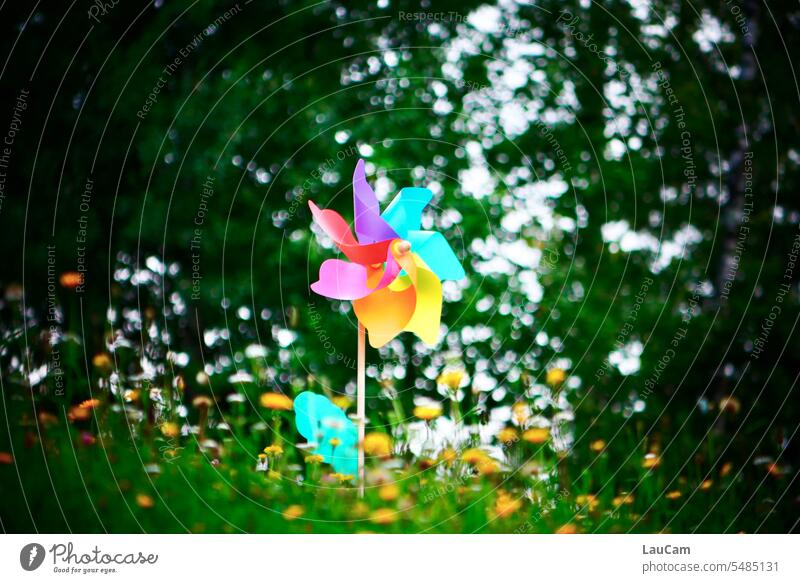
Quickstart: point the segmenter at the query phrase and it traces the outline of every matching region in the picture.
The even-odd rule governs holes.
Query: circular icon
[[[40,567],[45,558],[45,550],[43,546],[37,543],[30,543],[23,547],[20,553],[20,563],[23,569],[27,571],[33,571]]]

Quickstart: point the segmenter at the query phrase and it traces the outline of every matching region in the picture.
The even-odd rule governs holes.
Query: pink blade
[[[320,268],[319,280],[311,285],[311,289],[318,294],[334,299],[347,300],[353,300],[362,298],[375,291],[367,286],[367,271],[364,266],[336,259],[330,259],[323,262]]]

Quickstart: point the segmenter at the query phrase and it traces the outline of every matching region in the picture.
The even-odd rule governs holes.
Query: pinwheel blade
[[[386,221],[380,216],[379,203],[375,194],[366,179],[365,164],[363,160],[359,160],[356,166],[353,177],[354,211],[355,231],[360,243],[364,244],[373,243],[390,239],[394,239],[399,236]]]
[[[401,238],[407,238],[407,233],[420,229],[422,212],[432,198],[432,192],[425,188],[403,188],[386,208],[381,216]]]
[[[326,209],[321,209],[313,202],[309,200],[309,206],[315,221],[332,240],[347,258],[362,265],[370,265],[384,262],[391,239],[367,244],[359,244],[353,236],[347,223],[337,212]]]
[[[391,340],[404,329],[413,316],[416,303],[416,289],[411,286],[402,291],[396,292],[386,288],[377,291],[364,298],[353,301],[354,310],[358,319],[367,330],[370,345],[375,348],[380,348]]]
[[[353,300],[362,298],[377,290],[387,287],[395,280],[402,269],[393,255],[391,246],[388,246],[386,252],[386,261],[384,265],[378,264],[365,266],[357,263],[352,263],[336,259],[325,260],[319,270],[319,280],[311,285],[311,289],[318,294],[334,299],[347,300]]]
[[[442,286],[440,281],[433,272],[418,265],[417,269],[416,296],[416,305],[414,314],[403,330],[415,333],[427,345],[435,345],[439,339],[442,302]]]
[[[335,259],[329,259],[322,263],[319,273],[319,280],[311,285],[311,289],[318,294],[334,299],[345,300],[354,300],[367,296],[375,290],[367,286],[367,268],[362,265]]]
[[[319,445],[322,435],[320,428],[320,421],[325,415],[329,408],[330,401],[324,397],[311,392],[306,391],[297,396],[294,401],[293,405],[295,412],[295,422],[299,433],[311,444]]]
[[[357,445],[358,433],[356,427],[343,411],[324,396],[306,391],[296,397],[294,401],[295,421],[298,432],[312,445],[314,453],[322,456],[324,461],[333,465],[336,471],[343,474],[355,475],[357,470]]]
[[[330,462],[336,472],[340,474],[356,477],[358,470],[358,451],[356,445],[339,445],[333,452],[330,457]]]
[[[403,331],[411,331],[427,344],[432,345],[438,343],[442,302],[441,282],[419,257],[412,253],[397,256],[396,260],[406,274],[396,278],[388,287],[353,302],[354,309],[357,317],[367,330],[370,345],[378,349]]]
[[[464,269],[444,236],[440,232],[415,230],[407,233],[406,238],[411,244],[412,251],[420,256],[427,265],[441,281],[450,280],[459,280],[465,277]]]

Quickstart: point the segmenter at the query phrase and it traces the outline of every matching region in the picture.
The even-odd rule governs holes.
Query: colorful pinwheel
[[[343,411],[324,396],[307,391],[298,395],[294,400],[295,422],[299,433],[308,440],[313,452],[321,456],[325,462],[331,464],[339,474],[355,476],[357,469],[357,445],[358,433],[356,427]]]
[[[381,214],[376,196],[366,179],[364,160],[358,160],[353,176],[355,237],[346,221],[335,211],[321,209],[309,201],[314,219],[349,261],[328,258],[320,267],[319,278],[311,287],[316,293],[331,298],[352,301],[358,321],[357,398],[357,466],[360,485],[360,495],[364,495],[365,471],[363,446],[366,418],[365,395],[365,328],[373,347],[381,347],[403,331],[411,331],[428,344],[435,344],[439,339],[442,298],[442,280],[456,280],[465,277],[464,270],[443,235],[437,232],[420,230],[422,212],[432,198],[431,190],[423,188],[403,188]],[[335,469],[338,455],[349,456],[352,451],[351,434],[348,429],[346,453],[331,453]],[[306,435],[308,427],[298,414],[298,430],[312,442],[317,438]],[[347,457],[348,468],[352,459]]]
[[[358,160],[353,177],[355,238],[344,218],[334,211],[321,209],[309,201],[314,220],[333,241],[349,261],[328,258],[321,266],[318,281],[310,286],[316,293],[331,298],[352,301],[357,319],[366,328],[372,347],[381,347],[403,331],[411,331],[429,345],[438,342],[442,301],[441,280],[460,280],[466,274],[444,236],[439,232],[420,230],[422,212],[432,198],[432,192],[425,188],[403,188],[381,214],[376,196],[366,179],[364,160]]]

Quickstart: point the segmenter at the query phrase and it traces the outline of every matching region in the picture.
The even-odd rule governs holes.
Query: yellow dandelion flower
[[[452,391],[458,390],[466,377],[466,372],[462,369],[450,369],[445,371],[438,377],[437,382],[440,384],[445,386]]]
[[[364,450],[367,455],[385,458],[391,456],[392,442],[391,438],[388,434],[379,432],[371,432],[366,434],[363,443]]]
[[[305,458],[305,463],[313,465],[317,465],[323,462],[324,460],[323,456],[322,456],[318,454],[312,454],[306,457]]]
[[[471,448],[464,451],[461,456],[462,461],[474,465],[486,460],[489,456],[483,450],[476,448]]]
[[[178,424],[174,422],[165,422],[160,425],[160,430],[163,436],[169,438],[174,438],[180,436],[180,428]]]
[[[729,475],[733,468],[733,464],[730,462],[725,462],[722,466],[720,470],[720,477],[725,477]]]
[[[546,381],[548,385],[555,387],[563,383],[566,378],[566,373],[563,369],[559,368],[552,368],[547,371],[546,376]]]
[[[554,534],[576,534],[578,531],[577,526],[571,523],[566,523],[568,524],[563,525],[556,530]]]
[[[645,455],[642,463],[642,467],[646,469],[654,468],[660,465],[661,460],[657,454],[650,452]]]
[[[612,504],[617,507],[624,504],[628,505],[632,504],[634,500],[634,496],[629,493],[623,493],[613,498]]]
[[[152,497],[148,495],[143,493],[139,493],[136,497],[136,502],[139,507],[146,509],[152,508],[154,505],[154,501]]]
[[[596,452],[602,452],[604,449],[606,445],[605,441],[601,439],[598,439],[590,443],[590,450]]]
[[[673,490],[673,491],[668,492],[665,496],[667,499],[672,500],[680,498],[683,494],[681,492],[677,490]]]
[[[369,513],[370,509],[368,505],[361,501],[359,501],[352,505],[351,510],[351,515],[355,518],[365,518]]]
[[[333,448],[337,447],[341,444],[341,440],[338,438],[334,438],[336,437],[329,439],[329,443]]]
[[[137,401],[140,396],[140,391],[137,389],[128,389],[123,392],[123,399],[128,403]]]
[[[541,444],[547,441],[550,437],[550,433],[549,429],[545,428],[532,428],[527,430],[523,433],[522,438],[524,441],[534,444]]]
[[[504,444],[510,444],[518,441],[519,437],[518,433],[515,428],[510,427],[506,427],[498,432],[497,437],[498,441]]]
[[[276,444],[272,444],[264,448],[263,452],[271,457],[278,457],[282,455],[284,451],[281,445]]]
[[[502,518],[509,516],[519,510],[522,506],[522,500],[514,498],[504,491],[500,491],[495,502],[494,511],[497,517]]]
[[[338,407],[345,411],[351,406],[352,402],[347,396],[343,395],[337,395],[332,398],[332,402]]]
[[[46,411],[39,411],[38,417],[39,423],[46,427],[52,426],[58,424],[59,420],[57,416],[50,413]]]
[[[500,468],[499,464],[493,459],[488,458],[478,462],[475,467],[480,475],[491,475],[499,472]]]
[[[336,472],[329,474],[329,478],[337,481],[343,483],[353,480],[353,476],[349,474],[344,474]]]
[[[272,392],[266,392],[261,395],[259,400],[262,407],[272,410],[280,410],[291,411],[293,407],[293,400],[287,396],[280,393]]]
[[[418,406],[413,409],[413,415],[418,418],[422,420],[428,421],[433,420],[439,417],[442,413],[442,409],[438,407],[428,406]]]
[[[85,421],[91,418],[92,414],[92,409],[83,407],[79,405],[71,407],[68,413],[68,417],[70,421]]]
[[[281,478],[281,474],[278,472],[274,470],[269,470],[267,473],[267,477],[272,480],[278,480]]]
[[[583,495],[578,495],[576,498],[576,502],[579,506],[584,507],[588,507],[589,512],[590,511],[594,510],[597,506],[599,502],[597,500],[596,495],[590,494],[585,494]]]
[[[371,513],[370,517],[370,521],[376,524],[383,525],[387,525],[392,523],[396,521],[398,517],[396,511],[388,508],[379,508]]]
[[[304,509],[301,505],[293,504],[284,509],[282,514],[285,520],[292,521],[304,515]]]
[[[98,369],[105,371],[109,371],[112,367],[112,361],[109,355],[105,353],[98,353],[93,357],[92,362],[93,366]]]
[[[706,478],[698,487],[699,489],[705,491],[705,490],[709,490],[712,486],[713,484],[713,480],[707,479]]]
[[[385,502],[389,502],[394,500],[398,498],[400,491],[396,484],[385,484],[379,488],[378,495],[381,500]]]
[[[457,452],[451,448],[446,448],[440,453],[439,458],[441,461],[449,465],[453,464],[457,460],[458,456]]]

